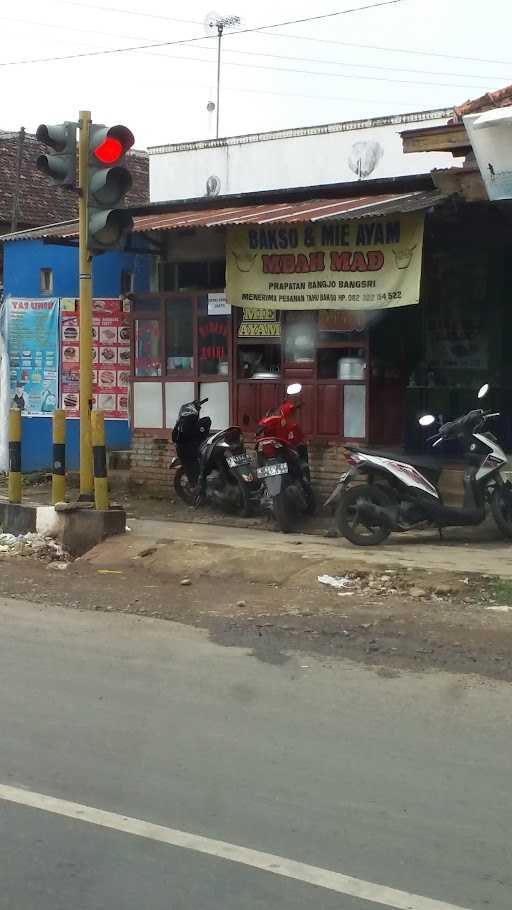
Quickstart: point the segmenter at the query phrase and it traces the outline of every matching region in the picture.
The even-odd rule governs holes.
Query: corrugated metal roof
[[[424,210],[442,202],[448,197],[444,194],[435,190],[398,194],[387,194],[336,199],[313,199],[305,201],[288,203],[284,202],[242,206],[215,209],[189,210],[141,216],[134,218],[134,233],[171,230],[220,227],[247,224],[267,224],[311,222],[339,219],[345,220],[372,217],[383,217],[387,215]],[[3,240],[70,238],[77,236],[78,224],[74,222],[3,236]]]
[[[377,196],[363,196],[341,199],[313,199],[301,202],[266,204],[198,211],[187,211],[164,214],[141,216],[135,219],[135,231],[142,232],[156,230],[166,230],[250,224],[286,223],[327,220],[332,219],[349,219],[420,210],[431,206],[443,200],[445,196],[437,191],[402,194],[388,194]]]

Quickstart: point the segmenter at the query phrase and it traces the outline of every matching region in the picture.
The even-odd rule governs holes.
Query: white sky
[[[512,2],[505,0],[403,0],[395,5],[343,15],[327,20],[272,29],[251,34],[231,34],[223,40],[221,136],[450,106],[512,82]],[[179,3],[167,0],[29,0],[20,4],[2,4],[0,15],[0,72],[3,77],[1,128],[16,130],[22,125],[32,132],[41,121],[49,123],[77,119],[78,109],[90,109],[95,122],[127,124],[135,134],[137,147],[214,136],[214,118],[206,112],[207,101],[215,99],[216,42],[205,38],[194,44],[51,62],[6,66],[10,62],[199,37],[205,34],[204,19],[213,8],[198,0]],[[245,28],[362,6],[372,0],[261,0],[256,4],[247,0],[223,0],[216,12],[239,15]]]

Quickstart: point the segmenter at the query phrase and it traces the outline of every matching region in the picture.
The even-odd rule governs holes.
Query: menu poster
[[[128,391],[130,371],[130,332],[127,315],[122,312],[120,299],[94,299],[93,304],[93,407],[104,412],[105,418],[128,420]],[[79,394],[80,380],[79,372],[80,348],[79,305],[77,300],[74,312],[68,310],[61,312],[61,396],[62,406],[69,417],[79,416],[80,398]]]
[[[7,342],[10,376],[10,405],[21,409],[24,414],[34,416],[49,415],[57,407],[59,354],[58,345],[58,320],[59,308],[57,299],[19,299],[9,298],[7,302]]]

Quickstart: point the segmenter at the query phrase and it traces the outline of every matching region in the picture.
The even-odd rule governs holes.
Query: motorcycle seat
[[[442,465],[436,458],[426,455],[407,455],[403,453],[385,451],[354,446],[346,445],[345,448],[350,451],[357,452],[382,458],[391,459],[395,461],[410,465],[420,470],[432,472],[436,474],[440,474],[442,469]]]

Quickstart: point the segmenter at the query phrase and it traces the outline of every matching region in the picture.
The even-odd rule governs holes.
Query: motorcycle
[[[171,437],[176,446],[176,456],[171,463],[171,468],[175,468],[174,487],[177,496],[188,505],[199,505],[207,501],[227,511],[236,511],[246,518],[253,513],[253,506],[259,499],[259,486],[251,460],[245,449],[244,439],[239,427],[233,425],[210,436],[211,417],[200,417],[201,408],[209,399],[205,398],[187,403],[181,406]]]
[[[478,408],[453,421],[445,423],[427,440],[437,446],[448,440],[462,439],[464,451],[464,500],[461,508],[444,504],[438,487],[443,463],[432,457],[388,454],[351,445],[343,447],[350,469],[343,474],[325,506],[336,505],[336,524],[340,534],[357,546],[379,545],[394,531],[401,532],[428,527],[438,528],[441,537],[443,527],[477,526],[482,523],[490,510],[501,534],[506,538],[512,539],[512,486],[503,473],[507,458],[494,435],[484,429],[487,422],[501,415]],[[437,420],[433,415],[425,415],[418,420],[422,427],[432,426]],[[487,383],[478,391],[478,399],[482,399],[490,389]]]
[[[286,533],[292,530],[300,514],[313,515],[316,508],[315,496],[311,484],[307,446],[301,429],[295,418],[296,411],[301,407],[301,402],[295,398],[300,394],[302,387],[298,382],[287,387],[287,394],[291,400],[286,400],[277,408],[268,412],[259,422],[256,431],[257,478],[264,483],[267,498],[270,502],[274,516],[281,531]]]

